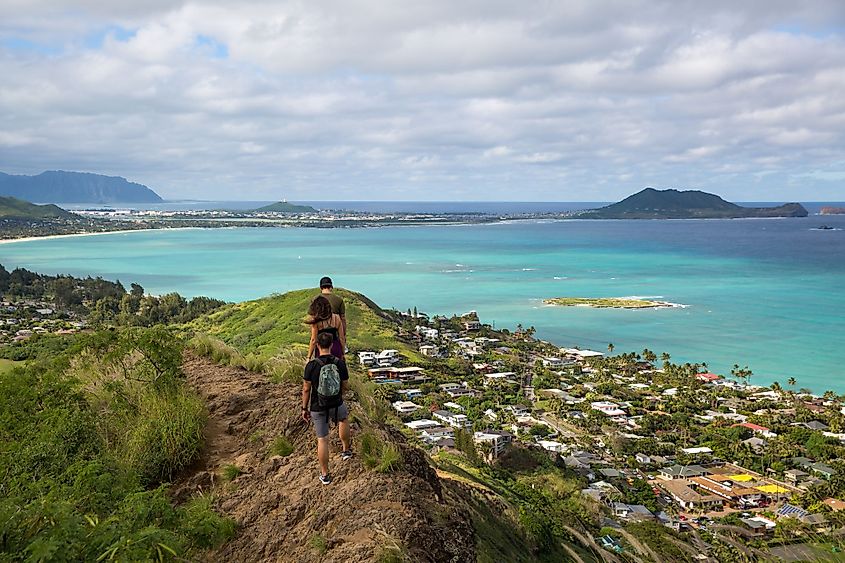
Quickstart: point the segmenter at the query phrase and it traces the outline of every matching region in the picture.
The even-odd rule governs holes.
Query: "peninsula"
[[[588,298],[558,297],[554,298],[544,299],[544,303],[548,305],[570,307],[611,308],[637,309],[656,308],[669,308],[682,307],[682,305],[665,301],[627,297],[619,298]]]
[[[582,213],[577,217],[592,219],[679,219],[702,218],[761,218],[784,217],[808,217],[808,211],[799,203],[788,203],[780,206],[759,208],[743,207],[727,201],[716,195],[696,190],[681,191],[673,189],[661,190],[647,188],[615,204]]]
[[[0,171],[0,195],[14,197],[34,202],[65,203],[157,203],[163,201],[161,197],[147,186],[129,181],[124,178],[97,174],[65,171],[47,171],[34,176],[5,174]]]

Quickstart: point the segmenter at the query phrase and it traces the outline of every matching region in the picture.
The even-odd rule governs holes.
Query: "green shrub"
[[[392,545],[383,547],[377,556],[375,561],[378,563],[404,563],[407,559],[404,551],[399,546]]]
[[[146,388],[140,396],[136,415],[127,423],[127,434],[117,445],[117,454],[131,469],[136,472],[144,483],[154,483],[168,480],[177,472],[193,462],[203,445],[203,431],[206,420],[206,413],[203,401],[192,392],[182,387],[168,393]]]
[[[376,471],[383,473],[388,473],[398,469],[403,465],[403,459],[401,453],[396,445],[392,444],[385,444],[382,449],[378,464],[376,467]]]
[[[328,543],[325,537],[320,534],[315,534],[310,538],[309,543],[312,549],[320,555],[322,555],[326,553],[328,549]]]
[[[271,445],[270,450],[270,454],[274,456],[280,456],[285,457],[293,453],[294,447],[286,436],[282,435],[276,438]]]
[[[360,437],[361,459],[365,467],[381,473],[388,473],[401,468],[403,461],[401,453],[396,445],[387,443],[373,432],[366,432]]]
[[[249,371],[259,373],[263,373],[266,368],[266,364],[264,360],[257,356],[253,354],[249,354],[245,356],[244,355],[241,367]]]
[[[231,481],[235,479],[242,474],[242,470],[237,466],[233,464],[227,464],[222,467],[221,474],[222,478],[227,481]]]
[[[184,507],[181,524],[185,534],[190,537],[194,545],[206,549],[215,547],[234,537],[236,530],[236,526],[233,520],[221,516],[213,510],[213,498],[209,495],[198,495],[190,500]]]

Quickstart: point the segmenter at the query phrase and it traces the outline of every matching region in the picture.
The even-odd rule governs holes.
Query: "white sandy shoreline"
[[[76,233],[52,235],[26,237],[7,239],[0,239],[0,244],[6,244],[44,240],[74,237],[84,237],[102,235],[107,235],[133,233],[141,232],[162,231],[191,230],[203,229],[205,227],[175,227],[171,228],[141,229],[132,229],[84,233]]]

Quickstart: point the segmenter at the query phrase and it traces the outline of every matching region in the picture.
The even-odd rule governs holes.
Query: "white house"
[[[358,358],[361,365],[366,366],[370,366],[375,364],[376,360],[376,356],[375,352],[369,351],[362,351],[358,353]]]
[[[468,428],[472,426],[472,422],[466,415],[453,413],[445,410],[437,410],[432,413],[433,418],[439,420],[452,427],[457,428]]]
[[[473,435],[473,439],[476,444],[491,443],[493,444],[492,453],[493,457],[498,457],[508,444],[512,443],[513,436],[507,432],[493,431],[488,430],[484,432],[475,432]]]
[[[399,354],[398,350],[390,349],[386,349],[388,350],[383,350],[376,355],[376,361],[378,365],[386,367],[391,366],[396,363],[399,359]]]
[[[399,393],[405,395],[406,399],[412,400],[423,396],[424,394],[421,389],[416,388],[412,389],[408,389],[400,390]]]
[[[446,402],[443,406],[451,410],[459,412],[463,412],[464,410],[464,406],[463,408],[460,404],[453,402]]]
[[[609,417],[617,417],[626,415],[625,411],[619,408],[619,406],[615,403],[607,401],[600,401],[596,402],[591,402],[591,409],[596,410]]]
[[[461,389],[462,385],[458,383],[452,382],[448,382],[450,383],[445,383],[438,386],[440,390],[446,392]]]
[[[481,329],[481,323],[476,320],[470,320],[463,322],[464,329],[467,331],[476,331]]]
[[[397,401],[393,403],[393,408],[400,414],[409,414],[414,412],[422,407],[410,401]]]
[[[423,345],[418,348],[420,352],[423,356],[430,357],[436,357],[439,353],[439,348],[434,345]]]
[[[499,372],[495,373],[483,374],[484,385],[486,386],[503,383],[510,379],[515,377],[517,375],[513,372]]]
[[[565,447],[562,443],[555,441],[543,440],[536,442],[544,449],[548,451],[556,453],[560,453],[564,451]]]
[[[405,423],[405,426],[417,431],[423,430],[429,428],[434,428],[440,426],[440,423],[433,420],[427,419],[422,419]]]

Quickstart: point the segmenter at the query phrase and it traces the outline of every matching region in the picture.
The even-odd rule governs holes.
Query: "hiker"
[[[340,360],[344,361],[344,351],[346,346],[345,329],[339,315],[333,312],[329,300],[322,294],[314,298],[309,307],[306,323],[311,325],[311,334],[308,353],[309,359],[317,356],[317,339],[320,334],[329,334],[333,339],[330,348],[331,354]]]
[[[343,400],[343,395],[347,389],[349,375],[345,362],[341,361],[330,352],[333,342],[331,335],[324,332],[316,336],[319,355],[306,364],[304,372],[301,415],[303,420],[312,422],[317,438],[317,454],[320,467],[320,483],[327,485],[333,481],[329,473],[329,419],[334,420],[338,427],[338,432],[342,445],[341,460],[346,461],[352,457],[348,409]]]
[[[333,283],[331,277],[325,276],[320,279],[320,288],[321,294],[329,300],[332,308],[332,312],[340,316],[342,322],[344,334],[347,334],[347,325],[345,311],[345,301],[338,295],[333,293]],[[349,352],[345,345],[346,343],[344,338],[344,351]]]

